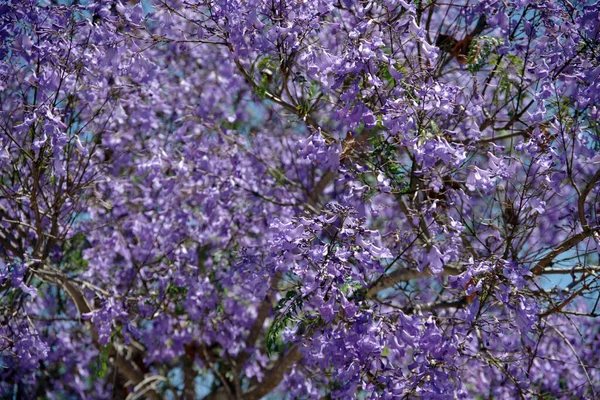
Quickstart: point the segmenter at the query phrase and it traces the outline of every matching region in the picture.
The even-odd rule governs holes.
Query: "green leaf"
[[[385,345],[381,353],[382,358],[383,357],[387,357],[389,354],[389,348],[386,346]]]
[[[488,36],[483,36],[473,40],[469,46],[468,61],[468,70],[473,73],[480,71],[487,63],[493,49],[502,44],[503,40],[499,38]]]
[[[277,312],[287,307],[287,309],[285,313],[277,315],[268,329],[266,335],[266,351],[268,356],[279,351],[282,346],[283,342],[281,335],[286,328],[293,325],[297,319],[297,315],[300,313],[303,303],[302,296],[293,290],[289,290],[286,294],[278,303],[274,310]]]
[[[93,377],[101,379],[105,377],[108,369],[108,361],[110,349],[111,349],[113,340],[111,338],[111,343],[105,346],[102,346],[96,360],[96,364],[92,366],[93,372]]]
[[[188,291],[188,288],[186,287],[181,287],[173,285],[169,285],[166,290],[167,293],[174,295],[186,295]]]

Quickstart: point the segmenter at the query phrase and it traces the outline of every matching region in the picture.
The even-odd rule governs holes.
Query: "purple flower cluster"
[[[596,398],[600,393],[599,353],[600,239],[600,4],[583,1],[350,1],[68,1],[6,0],[0,6],[0,398],[104,398],[259,399],[271,394],[300,398]]]

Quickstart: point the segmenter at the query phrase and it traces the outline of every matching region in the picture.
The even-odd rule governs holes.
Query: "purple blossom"
[[[285,395],[294,398],[507,398],[552,397],[595,398],[599,392],[597,315],[600,175],[598,129],[600,90],[598,81],[599,5],[581,1],[539,2],[520,0],[470,2],[326,1],[84,2],[22,1],[2,1],[0,18],[0,398],[127,398],[258,398]]]

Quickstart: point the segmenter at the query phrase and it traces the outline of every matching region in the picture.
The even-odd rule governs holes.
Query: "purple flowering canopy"
[[[3,0],[0,5],[0,398],[17,399],[288,399],[596,399],[600,395],[600,3],[586,0],[226,0],[63,1]]]

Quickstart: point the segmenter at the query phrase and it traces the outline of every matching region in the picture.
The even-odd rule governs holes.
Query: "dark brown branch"
[[[321,196],[326,187],[334,180],[338,173],[328,169],[324,174],[319,181],[315,186],[310,194],[308,202],[311,206],[316,207],[318,200]]]
[[[290,350],[278,360],[270,370],[266,371],[265,375],[262,381],[245,393],[243,397],[244,400],[258,400],[269,393],[278,386],[284,376],[291,368],[295,364],[302,358],[298,345],[294,345]]]
[[[594,273],[600,272],[600,266],[578,266],[580,267],[568,268],[548,268],[544,269],[543,273],[544,275],[555,274],[571,274],[591,272]]]
[[[68,277],[64,276],[61,271],[46,265],[38,263],[32,263],[28,266],[44,281],[47,281],[58,285],[67,293],[74,303],[80,315],[93,311],[92,307],[79,288],[72,283]],[[120,373],[135,386],[144,381],[145,377],[144,373],[132,360],[128,360],[123,351],[115,345],[113,345],[115,366]],[[153,400],[160,400],[158,395],[153,389],[145,393],[146,398]],[[95,342],[99,341],[96,332],[92,329],[92,335]]]
[[[195,381],[196,373],[193,368],[194,359],[190,357],[184,357],[182,370],[183,374],[184,387],[183,391],[182,396],[184,400],[195,400]]]
[[[382,290],[389,288],[401,282],[406,282],[415,279],[432,276],[431,272],[427,270],[420,271],[416,270],[399,269],[394,271],[387,275],[383,276],[376,281],[368,288],[366,296],[368,298],[373,298]],[[459,269],[449,266],[444,266],[443,276],[453,276],[462,273]]]
[[[600,181],[600,167],[597,172],[587,184],[584,189],[581,193],[578,200],[578,210],[579,218],[583,228],[588,228],[588,224],[585,215],[585,202],[587,197],[596,184]]]
[[[569,304],[575,299],[579,297],[585,290],[589,289],[588,285],[583,285],[583,287],[579,289],[579,290],[575,292],[560,304],[555,306],[541,314],[540,317],[541,318],[545,317],[552,314],[560,312],[563,308]]]
[[[267,293],[264,300],[262,302],[259,307],[257,316],[250,330],[246,343],[247,348],[254,346],[262,332],[264,327],[264,323],[270,312],[273,307],[273,299],[270,293]],[[240,369],[249,357],[248,349],[242,352],[235,362]],[[270,286],[271,290],[275,290],[279,284],[280,277],[276,276],[272,281]]]
[[[567,239],[561,243],[553,250],[549,253],[533,267],[531,271],[535,275],[539,275],[543,273],[546,267],[550,266],[555,258],[562,253],[568,250],[574,246],[578,244],[593,234],[593,230],[586,228],[583,231]]]
[[[409,314],[416,312],[427,312],[440,309],[444,309],[461,308],[468,304],[469,304],[467,297],[462,297],[453,301],[439,301],[430,303],[420,304],[417,305],[413,308],[406,311]]]

